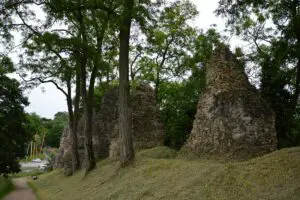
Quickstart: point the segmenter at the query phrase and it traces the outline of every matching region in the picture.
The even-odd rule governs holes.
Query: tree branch
[[[13,1],[9,1],[6,5],[6,7],[13,7],[18,6],[22,4],[33,4],[38,6],[43,5],[46,3],[43,1],[25,0],[22,1],[20,0],[19,1],[17,0]]]
[[[26,23],[21,14],[15,6],[15,10],[18,16],[26,27],[29,29],[35,34],[39,36],[42,36],[42,34],[34,29],[28,24]]]
[[[139,52],[135,57],[132,62],[130,66],[130,68],[131,78],[134,79],[135,75],[141,68],[140,66],[134,73],[133,70],[133,66],[134,64],[137,60],[142,54],[142,52]]]
[[[37,80],[38,81],[41,83],[51,83],[59,90],[68,98],[69,95],[68,94],[65,90],[56,83],[53,79],[49,80],[46,80],[39,78],[38,77],[27,80],[22,76],[23,75],[18,74],[21,78],[21,79],[27,83],[29,83]]]
[[[53,32],[65,32],[69,34],[74,37],[76,37],[73,33],[68,30],[64,29],[54,29],[50,31]]]

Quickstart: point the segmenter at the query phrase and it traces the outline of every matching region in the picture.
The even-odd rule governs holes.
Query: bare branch
[[[50,31],[53,32],[65,32],[69,34],[74,37],[76,37],[73,33],[68,30],[64,29],[54,29]]]
[[[21,78],[21,79],[27,83],[29,83],[37,80],[38,81],[41,83],[51,83],[59,90],[67,97],[69,96],[67,92],[61,87],[52,79],[47,80],[39,78],[38,77],[27,80],[22,76],[23,75],[18,74]]]
[[[142,54],[142,52],[139,52],[135,57],[132,62],[130,66],[130,69],[131,73],[133,76],[134,78],[135,74],[142,68],[140,68],[134,72],[133,70],[133,66],[137,60]]]
[[[26,23],[21,14],[15,6],[15,10],[18,16],[26,27],[29,29],[35,34],[39,36],[42,36],[42,34],[34,29],[28,24]]]

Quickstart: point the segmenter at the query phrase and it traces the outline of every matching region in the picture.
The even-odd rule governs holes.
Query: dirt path
[[[26,179],[27,178],[20,178],[16,179],[13,179],[13,183],[15,188],[15,190],[13,191],[5,197],[4,198],[3,200],[36,200],[35,194],[34,194],[32,190],[28,185]]]

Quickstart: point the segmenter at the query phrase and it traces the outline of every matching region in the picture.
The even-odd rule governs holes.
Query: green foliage
[[[194,4],[189,1],[176,1],[174,2],[168,2],[160,12],[153,13],[153,20],[148,23],[148,28],[143,30],[147,41],[141,41],[137,36],[136,40],[136,44],[132,46],[132,51],[136,52],[136,59],[132,59],[137,62],[131,64],[131,79],[135,78],[155,84],[156,92],[160,89],[159,84],[175,78],[180,79],[190,70],[190,65],[188,65],[187,61],[190,57],[193,41],[195,40],[197,33],[196,29],[189,25],[189,22],[197,16],[198,12]]]
[[[46,146],[54,147],[58,148],[60,143],[60,139],[65,127],[68,125],[68,113],[66,112],[59,112],[57,113],[56,113],[53,120],[49,120],[49,121],[45,123],[46,130],[45,143]]]
[[[26,126],[26,130],[34,135],[34,141],[40,146],[42,143],[42,141],[45,134],[44,145],[44,146],[57,147],[55,148],[59,148],[60,138],[65,127],[68,123],[68,113],[66,112],[59,112],[54,115],[54,119],[48,119],[42,118],[38,115],[35,113],[26,114],[27,121]]]
[[[0,57],[0,120],[0,142],[0,175],[19,171],[19,165],[17,159],[19,157],[23,157],[25,153],[25,143],[32,137],[31,133],[27,131],[26,126],[27,121],[26,116],[24,112],[24,106],[28,105],[27,99],[22,95],[22,90],[18,81],[14,79],[9,78],[6,74],[8,72],[12,72],[12,62],[7,58]],[[10,68],[10,70],[6,69]]]
[[[220,36],[214,29],[210,29],[205,33],[200,32],[189,24],[197,16],[198,12],[195,6],[189,1],[176,1],[174,2],[167,2],[163,7],[160,12],[154,13],[153,20],[149,22],[148,28],[142,30],[146,37],[146,41],[140,41],[138,36],[133,40],[132,51],[131,76],[132,82],[140,81],[145,82],[152,83],[155,87],[157,98],[157,102],[161,108],[161,114],[167,134],[165,144],[173,148],[179,149],[188,137],[193,125],[194,116],[196,112],[199,95],[204,87],[205,79],[204,67],[213,50],[213,46],[219,42]],[[139,34],[134,32],[134,36]]]
[[[7,194],[11,191],[13,190],[13,185],[11,179],[7,178],[4,178],[4,177],[0,175],[0,199],[1,199]]]
[[[0,59],[0,66],[1,66],[0,70],[0,74],[5,74],[14,72],[14,70],[15,70],[12,62],[9,58],[5,56],[1,56]]]
[[[31,132],[33,134],[37,134],[41,137],[45,130],[43,119],[40,116],[35,113],[29,113],[31,114],[26,114],[27,119],[27,123],[28,121],[26,128],[27,126],[27,131]]]
[[[220,44],[220,36],[214,29],[210,29],[204,34],[199,34],[196,38],[191,46],[192,52],[193,54],[185,62],[191,74],[188,78],[181,82],[165,82],[160,85],[159,95],[162,117],[167,135],[165,142],[167,145],[173,148],[178,149],[182,146],[188,137],[192,129],[195,114],[196,114],[199,97],[205,86],[205,67],[212,54],[214,45]]]
[[[173,148],[178,149],[182,146],[188,137],[192,129],[194,119],[197,109],[197,105],[201,91],[204,89],[205,83],[205,76],[204,69],[195,70],[190,78],[182,83],[162,83],[159,95],[162,100],[161,107],[162,107],[161,112],[162,118],[164,123],[167,136],[165,144]]]

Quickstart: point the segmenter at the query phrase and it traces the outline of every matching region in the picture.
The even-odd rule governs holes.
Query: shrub
[[[0,176],[0,199],[2,199],[2,197],[9,193],[13,188],[13,185],[11,179],[7,178],[5,178],[2,176]]]

